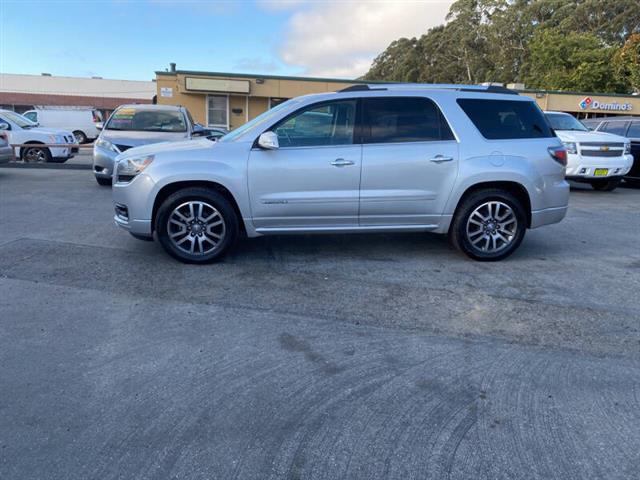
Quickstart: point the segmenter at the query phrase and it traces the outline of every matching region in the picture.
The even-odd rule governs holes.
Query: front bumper
[[[597,179],[611,177],[619,177],[628,173],[633,165],[633,155],[625,155],[618,157],[609,158],[605,157],[601,158],[595,157],[585,157],[573,154],[569,154],[566,172],[566,177],[570,179]],[[607,175],[595,175],[595,170],[607,169]]]
[[[117,158],[118,153],[110,150],[105,149],[96,145],[93,150],[93,170],[96,177],[105,178],[110,178],[112,177],[116,156]]]
[[[114,222],[120,227],[125,229],[135,236],[147,238],[152,238],[152,215],[153,203],[151,197],[151,193],[155,184],[151,178],[143,173],[142,173],[130,182],[126,183],[115,182],[112,187],[112,191],[114,206]]]

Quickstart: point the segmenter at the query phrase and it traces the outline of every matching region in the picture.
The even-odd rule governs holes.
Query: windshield
[[[37,124],[31,121],[27,118],[17,113],[8,111],[3,111],[1,115],[17,125],[22,128],[32,128],[37,126]]]
[[[157,110],[141,109],[130,107],[126,107],[120,109],[113,113],[106,126],[105,129],[110,130],[137,131],[160,132],[186,132],[187,128],[184,116],[181,112],[177,111]]]
[[[234,141],[246,132],[254,127],[267,123],[281,111],[292,106],[292,105],[301,101],[298,99],[292,99],[282,103],[271,109],[264,112],[245,124],[220,138],[218,141],[225,142]]]
[[[565,130],[574,131],[588,131],[588,129],[579,121],[574,117],[570,115],[566,114],[546,114],[546,117],[550,124],[553,129],[559,131]]]

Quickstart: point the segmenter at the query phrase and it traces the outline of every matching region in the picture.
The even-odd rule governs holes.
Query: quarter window
[[[433,101],[422,97],[380,97],[364,99],[364,143],[391,143],[451,140],[454,138],[452,133],[438,108]]]
[[[506,139],[539,138],[554,137],[553,133],[541,111],[534,102],[526,101],[471,99],[460,99],[456,101],[486,139]]]
[[[277,135],[280,147],[295,147],[341,145],[353,144],[357,100],[346,101],[334,102],[317,105],[317,104],[296,113],[282,122],[273,129]]]
[[[208,126],[221,126],[226,128],[228,124],[228,110],[227,106],[228,98],[227,96],[213,95],[208,95]]]

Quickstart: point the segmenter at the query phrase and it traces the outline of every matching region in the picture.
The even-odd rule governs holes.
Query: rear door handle
[[[429,160],[432,162],[438,164],[442,163],[447,162],[453,161],[453,157],[446,157],[442,155],[437,155]]]
[[[355,162],[350,160],[346,160],[342,158],[339,158],[331,162],[331,165],[338,167],[348,166],[356,164],[355,163]]]

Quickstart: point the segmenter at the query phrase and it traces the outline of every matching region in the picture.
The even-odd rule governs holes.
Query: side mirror
[[[104,126],[104,123],[102,122],[95,122],[95,128],[100,131],[103,130]]]
[[[10,126],[7,122],[1,121],[0,122],[0,130],[10,130]]]
[[[273,131],[268,131],[261,134],[258,140],[258,146],[263,149],[274,150],[279,148],[279,144],[278,137]]]
[[[194,137],[207,136],[208,132],[202,125],[196,124],[195,124],[191,133],[191,136]]]

